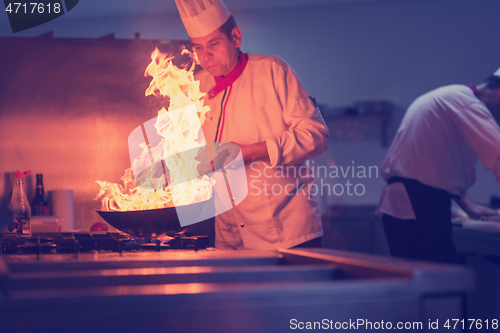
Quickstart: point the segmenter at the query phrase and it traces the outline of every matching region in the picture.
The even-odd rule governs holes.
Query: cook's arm
[[[329,137],[329,131],[324,121],[319,109],[311,99],[300,81],[291,68],[283,61],[283,64],[276,63],[274,68],[275,80],[275,88],[281,102],[284,121],[289,126],[288,130],[276,137],[265,140],[268,154],[270,161],[272,167],[287,165],[295,165],[320,154],[326,150]]]
[[[481,101],[477,101],[464,106],[462,110],[456,110],[451,113],[451,118],[460,133],[466,142],[474,151],[477,155],[479,159],[487,169],[492,171],[496,178],[497,183],[500,185],[500,128],[487,108]]]
[[[464,106],[463,109],[454,110],[451,114],[451,118],[460,133],[469,146],[472,148],[485,167],[493,172],[499,185],[500,185],[500,129],[490,112],[482,102],[478,100],[469,104]],[[473,219],[490,220],[498,220],[499,216],[498,211],[489,208],[472,202],[464,195],[460,198],[454,199],[465,212]]]

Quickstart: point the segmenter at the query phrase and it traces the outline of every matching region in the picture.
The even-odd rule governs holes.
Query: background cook
[[[499,219],[497,211],[472,203],[466,196],[466,191],[475,181],[475,167],[478,158],[487,169],[491,170],[500,185],[500,129],[497,122],[500,117],[500,69],[478,86],[453,85],[442,87],[427,93],[415,100],[408,109],[382,166],[381,173],[388,184],[383,190],[377,211],[381,216],[392,256],[447,262],[460,262],[452,240],[451,211],[451,199],[455,200],[472,219]]]

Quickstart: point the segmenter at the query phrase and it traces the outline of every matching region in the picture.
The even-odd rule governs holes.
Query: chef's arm
[[[288,165],[296,165],[321,154],[326,150],[329,137],[329,132],[322,119],[317,121],[309,118],[298,121],[280,136],[265,141],[270,159],[271,166],[274,167]],[[320,118],[319,108],[316,112]]]
[[[480,205],[474,203],[468,198],[464,195],[463,197],[459,198],[454,198],[455,202],[466,212],[471,219],[480,220],[490,220],[497,219],[498,221],[499,212],[493,209]]]
[[[276,70],[276,76],[275,89],[279,97],[282,106],[283,118],[288,127],[288,129],[276,137],[266,139],[266,144],[271,166],[274,167],[286,165],[295,165],[301,163],[322,153],[327,149],[329,135],[329,131],[318,107],[314,99],[311,98],[296,75],[290,67],[284,63],[284,66]]]

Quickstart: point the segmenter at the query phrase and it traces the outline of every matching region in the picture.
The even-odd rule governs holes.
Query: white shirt
[[[483,102],[477,98],[469,87],[462,85],[449,85],[429,92],[416,99],[408,109],[381,168],[381,174],[386,180],[392,177],[403,177],[417,180],[423,184],[446,191],[452,195],[463,196],[475,180],[475,167],[478,157],[486,168],[492,171],[500,185],[500,129],[492,115]],[[376,214],[386,214],[402,219],[416,219],[403,183],[394,183],[384,187]]]
[[[247,197],[234,208],[216,217],[216,247],[223,248],[227,245],[231,248],[266,249],[288,248],[323,235],[318,204],[308,187],[314,180],[312,176],[306,172],[305,161],[326,151],[329,132],[319,110],[311,101],[304,87],[291,68],[279,57],[249,54],[248,62],[242,74],[233,84],[227,103],[221,142],[233,142],[241,144],[250,144],[266,142],[271,163],[256,162],[246,166],[247,179],[249,190]],[[205,99],[205,103],[211,110],[206,116],[203,129],[206,140],[210,142],[215,139],[223,92],[211,99]],[[207,71],[203,70],[195,76],[200,82],[200,90],[205,93],[215,86],[215,80]],[[297,170],[302,167],[302,172],[296,174],[279,172],[281,166],[293,166]]]

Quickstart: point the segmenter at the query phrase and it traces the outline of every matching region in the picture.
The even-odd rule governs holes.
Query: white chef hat
[[[230,13],[222,0],[175,0],[179,13],[189,37],[194,38],[206,36],[222,26],[227,21],[231,14]]]
[[[500,78],[500,68],[492,75],[499,76]]]

